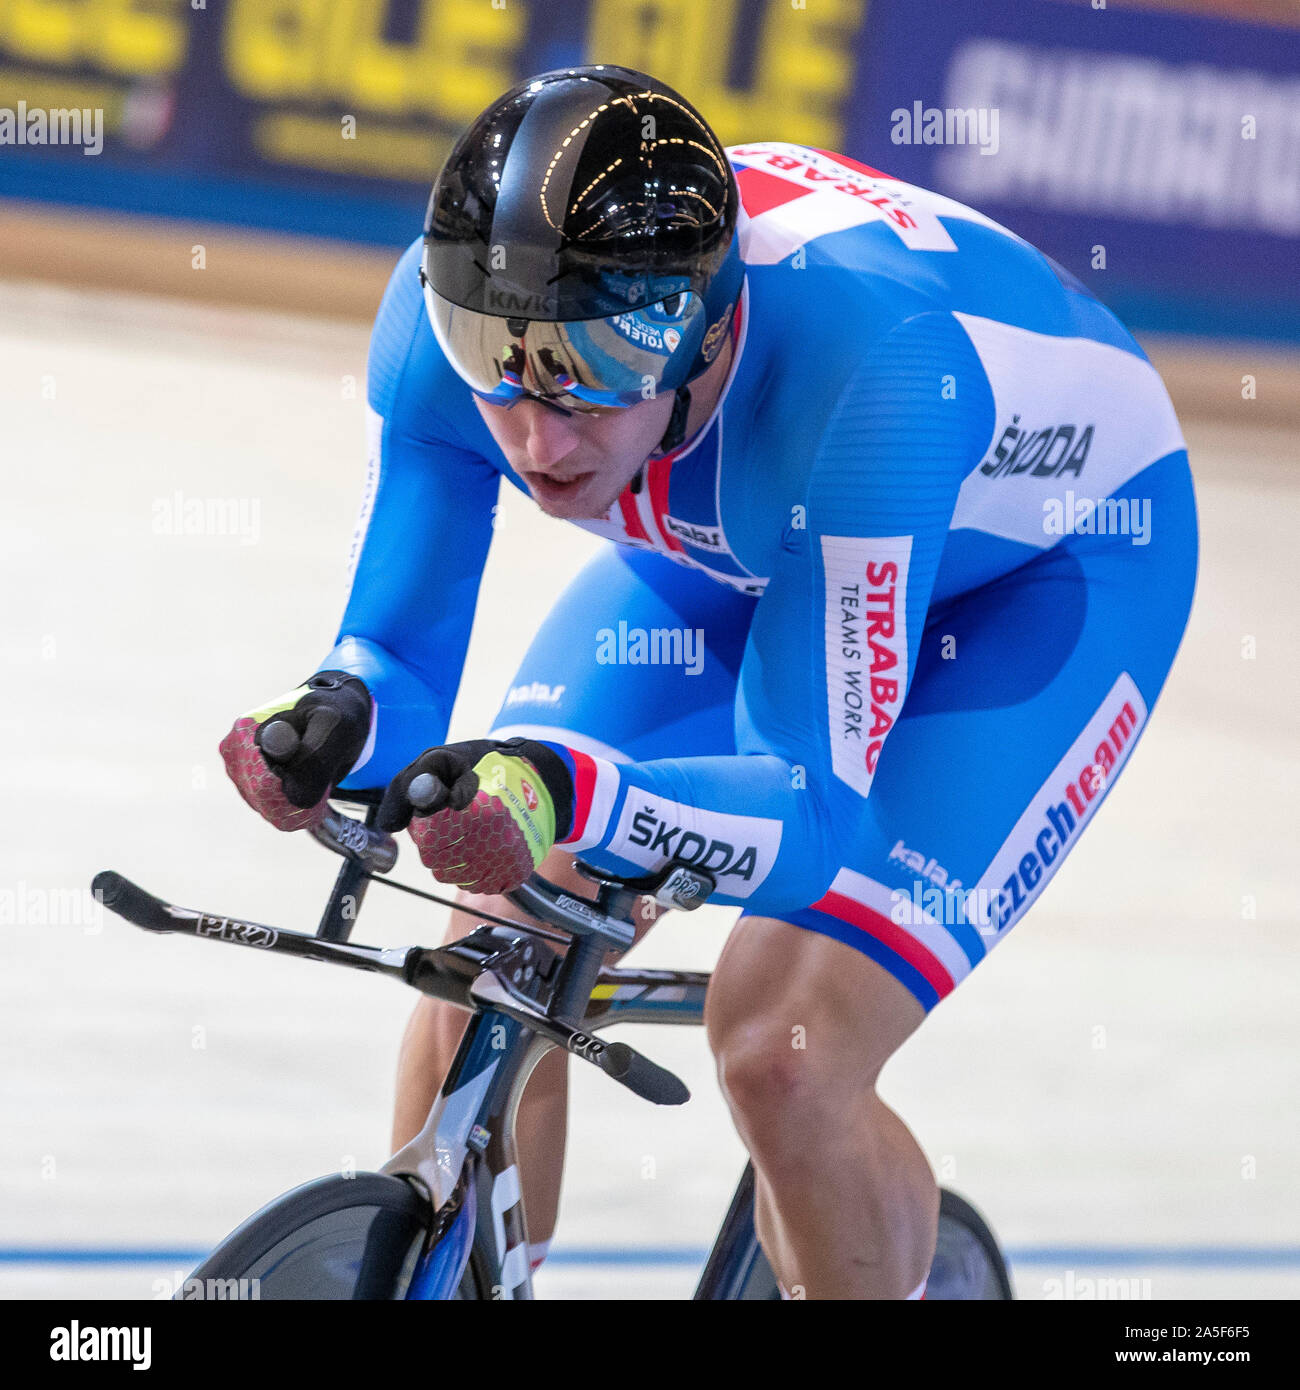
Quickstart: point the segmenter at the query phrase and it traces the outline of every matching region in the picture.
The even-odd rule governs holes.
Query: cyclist
[[[714,871],[722,901],[743,909],[711,979],[706,1022],[723,1094],[756,1168],[758,1233],[782,1285],[810,1297],[921,1298],[935,1244],[939,1194],[921,1147],[875,1090],[881,1066],[1024,915],[1074,846],[1144,731],[1179,644],[1196,580],[1196,511],[1184,442],[1163,384],[1129,333],[1074,278],[1030,245],[975,211],[829,151],[767,141],[724,149],[695,109],[658,80],[599,65],[543,74],[492,103],[455,146],[432,191],[424,234],[400,259],[374,325],[369,364],[369,479],[338,643],[306,685],[241,717],[221,746],[240,792],[275,825],[290,830],[319,819],[330,787],[387,785],[380,823],[409,830],[426,865],[470,906],[513,912],[501,895],[535,869],[578,890],[572,855],[630,874],[681,855]],[[502,476],[552,514],[611,541],[572,584],[538,632],[486,739],[444,746]],[[520,1113],[520,1161],[536,1260],[551,1236],[563,1161],[566,1057],[555,1052],[534,1073]],[[410,1021],[400,1064],[395,1143],[419,1129],[461,1032],[462,1015],[425,1000]],[[279,711],[303,736],[289,762],[262,757],[257,729]],[[411,780],[433,773],[438,800],[413,807]],[[524,583],[536,562],[526,551],[512,558]]]

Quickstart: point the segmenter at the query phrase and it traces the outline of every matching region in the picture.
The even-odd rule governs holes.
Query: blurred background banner
[[[846,147],[892,175],[948,194],[1000,220],[1076,273],[1134,329],[1300,339],[1300,28],[1243,22],[1165,7],[1093,6],[1090,0],[877,0],[870,11],[845,132]]]
[[[1142,0],[561,0],[5,0],[0,5],[0,192],[7,208],[56,205],[323,239],[351,255],[391,254],[418,234],[430,181],[462,128],[515,80],[571,61],[614,61],[649,71],[675,85],[704,111],[726,143],[777,138],[841,151],[900,178],[943,191],[1001,220],[1077,274],[1136,330],[1300,342],[1300,27],[1275,21],[1300,12],[1293,0]],[[29,274],[40,256],[84,276],[87,261],[65,216],[62,241],[19,247],[20,232],[0,227],[0,271]],[[375,301],[368,278],[322,307],[347,312]],[[131,286],[149,287],[152,247]],[[241,262],[240,285],[257,283],[256,266]],[[220,273],[205,288],[222,298]]]
[[[807,9],[745,0],[564,0],[560,3],[484,0],[212,0],[199,10],[184,0],[9,0],[0,6],[0,108],[89,108],[103,111],[103,151],[88,158],[80,147],[16,146],[0,151],[4,193],[141,213],[229,220],[253,226],[404,247],[418,228],[431,180],[462,128],[504,89],[535,72],[597,58],[651,70],[689,95],[714,120],[727,143],[767,134],[824,145],[838,144],[865,6],[862,0],[819,0]]]

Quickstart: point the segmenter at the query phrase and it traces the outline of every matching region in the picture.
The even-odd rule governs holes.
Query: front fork
[[[474,1242],[476,1202],[464,1198],[476,1189],[476,1161],[472,1158],[467,1161],[457,1185],[455,1214],[449,1214],[451,1204],[445,1204],[437,1214],[428,1244],[420,1259],[405,1296],[409,1301],[440,1301],[454,1299],[464,1276]]]
[[[414,1300],[453,1299],[473,1251],[483,1298],[529,1300],[533,1297],[526,1225],[515,1142],[515,1121],[522,1091],[534,1067],[551,1045],[507,1016],[490,1009],[472,1014],[446,1080],[420,1133],[388,1160],[382,1172],[415,1174],[427,1188],[436,1215],[427,1249],[418,1265],[406,1297]]]

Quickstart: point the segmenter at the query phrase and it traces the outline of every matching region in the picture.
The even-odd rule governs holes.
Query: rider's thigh
[[[799,1093],[819,1095],[821,1104],[834,1105],[849,1096],[870,1094],[882,1066],[923,1020],[926,1012],[910,990],[870,958],[838,941],[773,918],[742,917],[731,933],[712,977],[705,1006],[705,1023],[724,1089],[733,1101],[756,1088],[787,1101]]]
[[[929,1011],[950,995],[1029,912],[1082,838],[1137,747],[1173,662],[1191,604],[1197,563],[1194,501],[1185,453],[1181,449],[1145,469],[1111,498],[1139,515],[1138,502],[1149,512],[1143,535],[1072,533],[1013,571],[936,606],[926,621],[908,698],[880,757],[861,821],[837,843],[841,864],[819,900],[785,910],[764,905],[769,915],[837,940],[883,967]],[[1095,884],[1104,889],[1106,864],[1094,858]]]

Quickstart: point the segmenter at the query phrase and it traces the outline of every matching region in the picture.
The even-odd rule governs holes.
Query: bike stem
[[[344,858],[316,931],[318,939],[346,943],[355,923],[373,871],[377,869],[386,872],[396,860],[396,848],[391,839],[373,828],[379,806],[372,804],[366,807],[364,822],[358,822],[330,808],[324,824],[312,832],[317,840]]]
[[[553,1017],[572,1022],[581,1028],[593,989],[608,950],[606,944],[591,937],[577,937],[568,946],[557,976],[550,1011]]]

